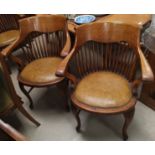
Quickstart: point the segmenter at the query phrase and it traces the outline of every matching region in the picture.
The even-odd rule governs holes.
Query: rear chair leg
[[[29,107],[31,108],[29,109],[34,109],[33,102],[33,101],[30,95],[29,96],[29,92],[25,91],[27,90],[25,89],[23,84],[19,82],[19,86],[22,91],[28,99],[30,103]]]
[[[123,140],[127,140],[128,138],[127,129],[133,118],[135,110],[135,108],[131,109],[131,110],[126,112],[123,114],[125,119],[125,120],[122,131]]]

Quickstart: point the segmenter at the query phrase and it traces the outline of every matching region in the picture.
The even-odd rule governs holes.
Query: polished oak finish
[[[73,107],[73,111],[77,121],[78,125],[76,129],[79,133],[81,124],[79,116],[80,111],[83,110],[94,113],[101,114],[118,114],[120,113],[124,115],[125,121],[124,125],[122,129],[122,135],[124,140],[127,140],[127,128],[133,117],[135,104],[136,104],[136,95],[137,88],[142,81],[151,81],[154,77],[151,69],[140,48],[139,41],[140,34],[140,30],[138,26],[132,26],[127,24],[105,23],[97,22],[95,23],[87,24],[80,26],[76,29],[75,37],[75,43],[73,48],[67,57],[63,60],[58,69],[56,73],[58,76],[67,78],[71,81],[71,85],[73,89],[71,96],[72,103]],[[141,67],[141,76],[137,77],[135,75],[138,63]],[[108,77],[104,79],[103,75]],[[111,93],[108,91],[111,90]]]
[[[137,26],[141,28],[150,21],[151,21],[151,15],[149,14],[114,14],[112,15],[106,16],[103,18],[101,18],[97,21],[100,22],[110,22],[122,24],[128,24]]]
[[[19,73],[18,77],[19,85],[24,94],[27,96],[30,102],[30,108],[33,108],[33,103],[31,98],[30,93],[34,87],[42,87],[54,85],[58,84],[60,82],[65,82],[64,78],[55,76],[55,72],[57,67],[64,57],[67,56],[70,50],[70,37],[67,28],[67,20],[64,16],[60,15],[40,15],[36,16],[27,18],[20,20],[20,35],[18,39],[10,46],[3,50],[3,55],[8,56],[19,66]],[[13,51],[16,49],[20,50],[20,56],[15,56]],[[30,87],[30,90],[28,91],[23,87],[26,86]]]

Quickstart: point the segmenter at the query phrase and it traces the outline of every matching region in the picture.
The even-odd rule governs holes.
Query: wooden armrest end
[[[153,81],[154,79],[153,71],[152,70],[148,62],[140,48],[139,47],[138,51],[140,59],[142,74],[142,80],[145,81]]]

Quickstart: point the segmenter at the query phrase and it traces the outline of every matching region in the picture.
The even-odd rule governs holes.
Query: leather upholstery
[[[62,60],[61,58],[57,57],[47,57],[49,58],[44,58],[38,59],[34,61],[33,61],[27,65],[26,66],[22,71],[19,76],[19,81],[22,81],[34,83],[45,83],[63,79],[64,78],[57,77],[55,74],[56,70],[58,66]]]
[[[77,86],[75,91],[74,94],[77,100],[85,104],[96,107],[107,108],[113,108],[122,106],[128,103],[132,96],[132,94],[128,81],[124,78],[116,73],[108,72],[100,71],[102,72],[98,72],[92,73],[88,75],[81,80]]]
[[[14,41],[15,40],[16,40],[19,35],[19,31],[17,30],[12,30],[8,31],[0,33],[0,47],[3,47],[8,45]]]

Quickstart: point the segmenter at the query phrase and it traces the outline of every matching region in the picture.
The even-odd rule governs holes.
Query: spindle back
[[[124,76],[125,77],[130,81],[132,81],[134,77],[135,73],[136,65],[138,59],[137,54],[137,46],[139,42],[139,34],[140,36],[139,28],[134,26],[112,23],[94,23],[92,24],[88,24],[80,26],[77,28],[76,32],[75,51],[69,63],[69,72],[72,74],[76,75],[76,77],[81,78],[86,75],[92,72],[100,71],[102,70],[115,72]]]
[[[65,17],[60,15],[42,15],[40,16],[35,16],[27,18],[20,20],[20,36],[19,43],[17,48],[20,49],[20,58],[26,63],[28,63],[36,59],[42,58],[43,57],[56,56],[60,56],[60,53],[64,46],[66,41],[67,25],[67,21]]]

